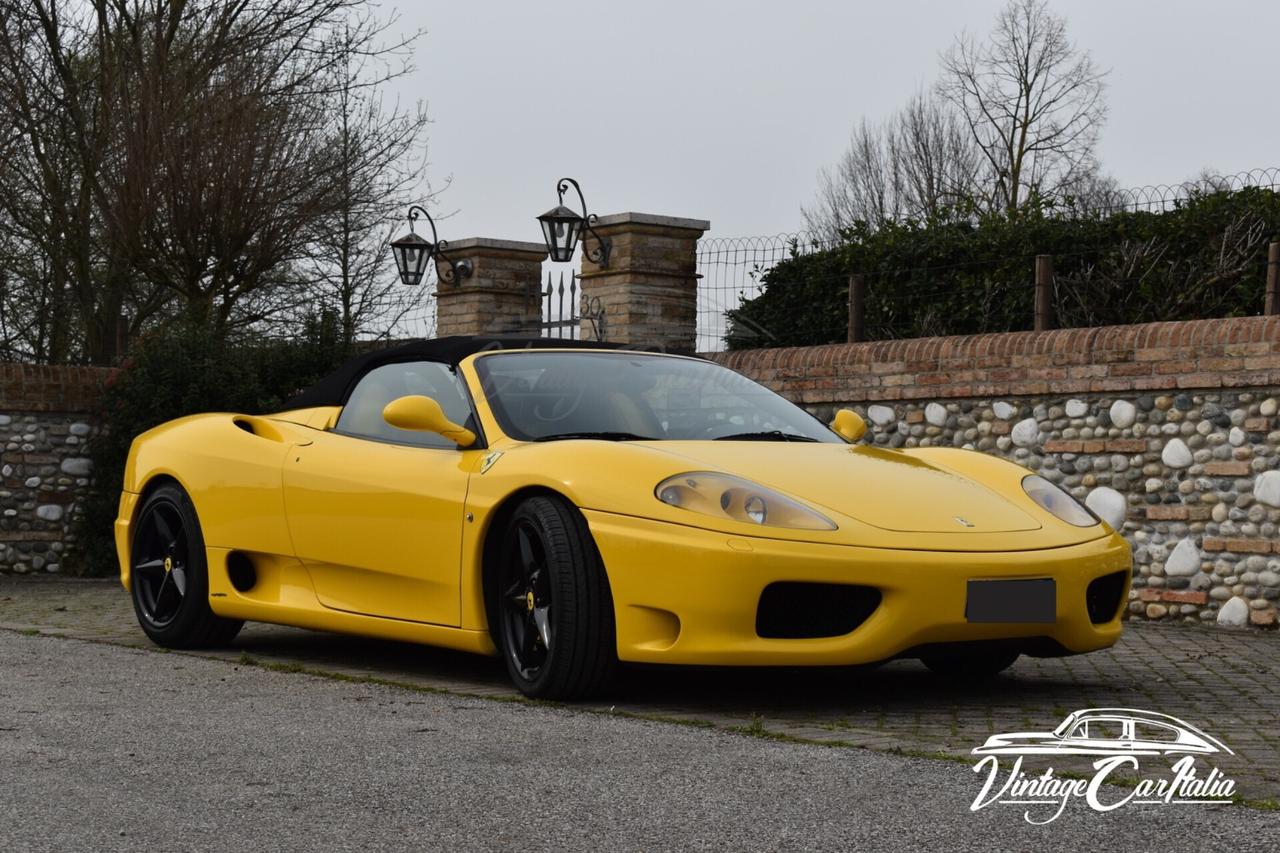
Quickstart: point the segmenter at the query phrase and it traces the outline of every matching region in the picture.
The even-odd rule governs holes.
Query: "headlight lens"
[[[756,525],[811,530],[835,530],[838,526],[823,515],[773,490],[736,476],[713,472],[689,472],[669,478],[659,483],[655,490],[656,497],[668,505],[712,516]]]
[[[1025,477],[1022,481],[1022,487],[1027,495],[1042,508],[1067,523],[1081,527],[1091,527],[1099,523],[1099,519],[1064,490],[1042,477],[1034,474]]]

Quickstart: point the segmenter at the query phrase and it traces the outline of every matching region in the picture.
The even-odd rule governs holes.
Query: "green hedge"
[[[1101,217],[1046,209],[1019,218],[887,223],[873,230],[863,224],[846,233],[846,242],[837,248],[793,256],[771,268],[762,278],[763,292],[729,312],[728,348],[811,345],[845,341],[848,314],[847,291],[849,273],[861,273],[867,279],[866,330],[870,339],[915,337],[1029,329],[1033,321],[1035,255],[1053,255],[1056,275],[1055,310],[1060,328],[1260,314],[1264,297],[1267,242],[1280,236],[1280,193],[1266,187],[1198,194],[1165,212],[1124,212]]]
[[[136,342],[121,370],[100,397],[96,420],[98,428],[88,447],[95,473],[75,519],[75,544],[68,557],[68,567],[77,574],[105,576],[118,572],[112,535],[128,448],[136,435],[168,420],[194,413],[216,411],[263,413],[278,410],[283,400],[330,372],[348,356],[332,316],[326,314],[306,325],[299,339],[285,342],[249,337],[228,341],[202,328],[173,328]]]

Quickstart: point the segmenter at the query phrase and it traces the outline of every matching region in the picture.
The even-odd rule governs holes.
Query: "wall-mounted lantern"
[[[602,267],[607,267],[611,250],[611,240],[600,236],[593,227],[597,219],[596,215],[588,213],[582,192],[577,182],[571,178],[563,178],[556,184],[560,204],[538,217],[551,260],[558,262],[566,262],[571,260],[584,228],[592,234],[598,242],[597,248],[586,255],[592,262]],[[577,191],[582,208],[582,214],[577,213],[563,204],[564,196],[570,185]]]
[[[447,266],[439,271],[439,277],[442,282],[453,284],[460,278],[464,279],[470,277],[473,271],[471,262],[467,260],[454,262],[443,253],[448,244],[438,238],[434,222],[427,211],[419,205],[412,205],[407,212],[410,232],[392,242],[391,246],[402,283],[408,286],[416,286],[422,282],[429,262],[433,258]],[[430,241],[417,234],[413,227],[420,214],[425,218],[430,227],[432,236]]]

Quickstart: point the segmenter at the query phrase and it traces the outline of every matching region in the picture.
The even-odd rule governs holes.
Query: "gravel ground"
[[[1075,803],[1056,823],[1031,827],[1009,806],[969,811],[979,780],[966,765],[873,752],[784,743],[711,730],[505,701],[475,699],[274,671],[213,660],[0,631],[0,850],[296,850],[473,849],[569,850],[938,848],[955,850],[1057,846],[1080,849],[1118,843],[1125,849],[1211,848],[1272,849],[1280,815],[1236,806],[1133,807],[1100,816]]]

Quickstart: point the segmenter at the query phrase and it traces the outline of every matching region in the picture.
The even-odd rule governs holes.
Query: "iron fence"
[[[758,296],[762,288],[762,278],[776,264],[790,257],[831,248],[835,243],[824,242],[809,233],[798,232],[757,237],[723,238],[703,238],[697,245],[697,267],[700,277],[697,292],[697,351],[702,352],[723,351],[728,327],[726,312],[737,307],[743,301]]]

